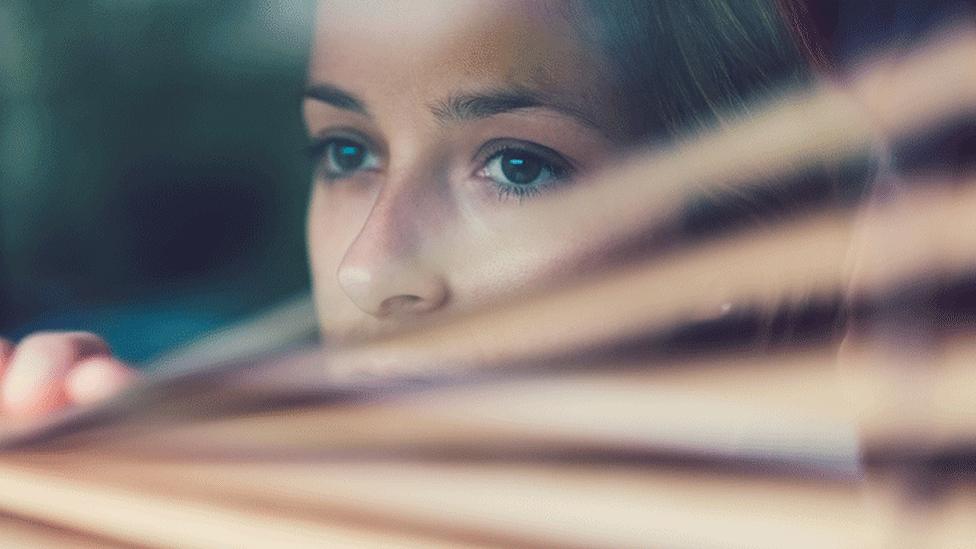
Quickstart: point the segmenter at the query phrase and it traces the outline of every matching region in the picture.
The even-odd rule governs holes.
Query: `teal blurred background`
[[[145,361],[174,346],[308,289],[303,226],[310,177],[299,108],[312,24],[313,5],[298,1],[82,0],[70,1],[3,0],[0,4],[0,335],[16,338],[36,329],[84,329],[101,333],[125,360]]]

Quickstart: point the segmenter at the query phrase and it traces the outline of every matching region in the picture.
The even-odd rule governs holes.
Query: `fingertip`
[[[46,367],[46,356],[38,356],[18,350],[14,352],[7,364],[0,392],[0,404],[4,413],[14,416],[30,416],[43,415],[64,405],[65,399],[63,392],[52,369]]]
[[[0,389],[0,404],[5,412],[13,416],[37,416],[50,413],[64,407],[70,403],[65,390],[64,379],[74,364],[87,357],[109,352],[107,345],[95,335],[83,332],[42,332],[29,335],[17,345],[8,361]]]
[[[44,384],[35,384],[27,389],[20,384],[4,385],[2,392],[2,406],[3,412],[12,416],[23,417],[44,415],[64,407],[67,403],[67,399],[62,389],[55,380]]]
[[[68,397],[74,404],[92,404],[114,395],[132,383],[137,376],[136,371],[114,358],[101,356],[84,360],[68,373],[65,383],[65,389]]]

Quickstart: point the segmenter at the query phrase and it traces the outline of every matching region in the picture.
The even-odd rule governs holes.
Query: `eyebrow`
[[[436,102],[428,106],[433,115],[442,123],[471,121],[529,108],[546,108],[570,117],[589,127],[600,129],[599,125],[579,109],[549,99],[543,95],[526,89],[514,88],[513,89],[493,90],[484,92],[455,94],[444,100]],[[363,101],[351,93],[328,83],[318,82],[307,86],[302,95],[306,98],[316,100],[333,106],[340,109],[371,116]]]
[[[457,94],[429,106],[432,113],[441,123],[477,120],[505,113],[532,108],[546,108],[568,116],[577,120],[588,126],[599,128],[593,120],[580,110],[551,100],[540,94],[525,89],[511,89],[509,90],[497,90],[478,93]]]
[[[307,86],[303,93],[303,98],[313,99],[333,106],[339,109],[345,110],[369,116],[369,113],[365,106],[365,103],[354,95],[335,86],[325,83],[314,83]]]

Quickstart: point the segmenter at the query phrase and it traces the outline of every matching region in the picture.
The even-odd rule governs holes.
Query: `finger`
[[[34,415],[47,413],[69,404],[64,389],[64,378],[73,365],[86,358],[109,354],[110,350],[105,342],[93,334],[82,332],[64,333],[41,333],[28,336],[16,347],[1,389],[2,405],[6,412],[17,415]]]
[[[125,364],[111,357],[103,356],[98,356],[84,360],[75,366],[67,375],[65,382],[65,388],[68,400],[75,404],[90,404],[100,401],[117,393],[130,384],[136,378],[136,372]]]

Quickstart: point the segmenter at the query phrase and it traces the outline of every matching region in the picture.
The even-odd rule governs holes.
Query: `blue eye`
[[[322,168],[326,177],[333,179],[339,179],[360,171],[374,169],[379,165],[378,158],[366,145],[348,138],[332,138],[324,141],[318,145],[319,155],[322,160]]]
[[[507,147],[495,153],[489,157],[480,174],[492,180],[503,194],[513,194],[520,197],[537,193],[549,184],[565,178],[568,172],[564,161],[552,161],[545,159],[542,155],[525,149],[513,147]]]

